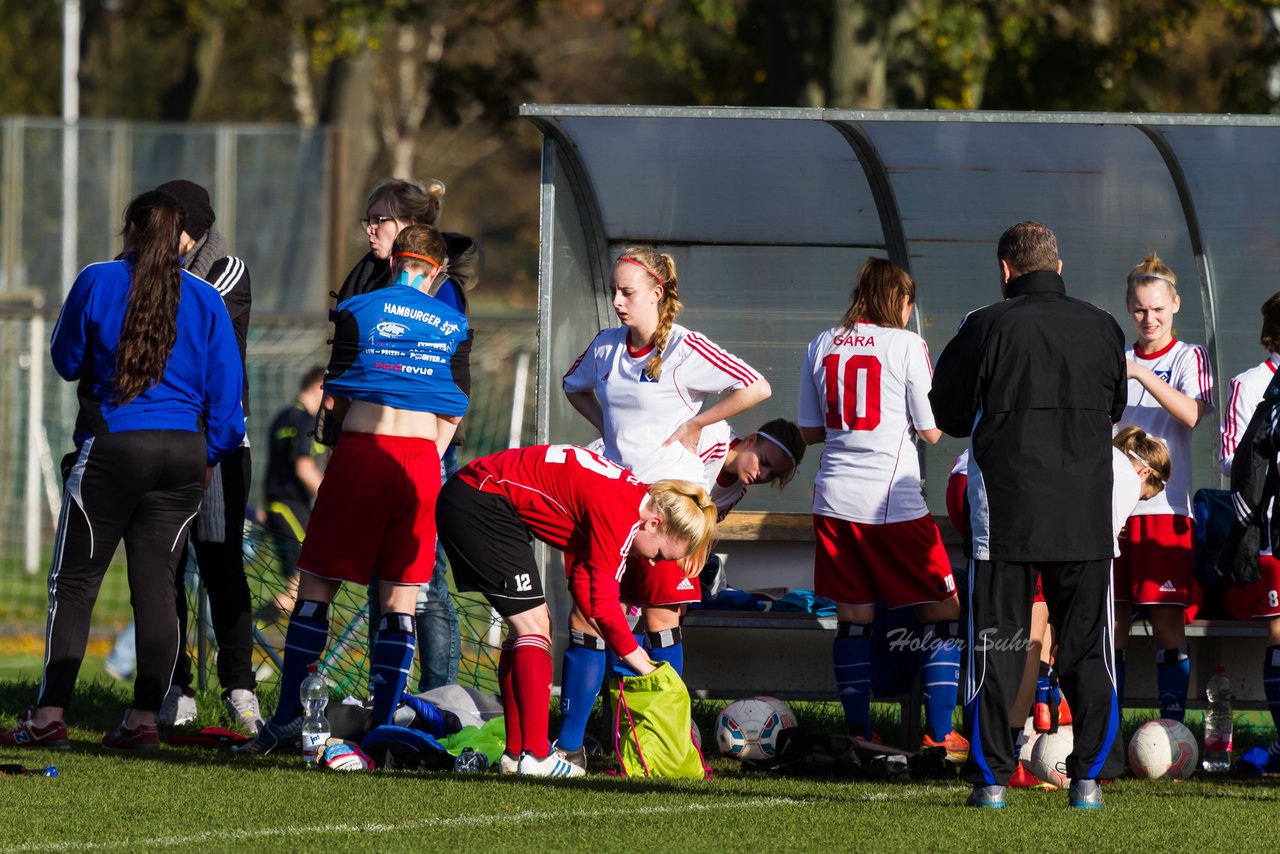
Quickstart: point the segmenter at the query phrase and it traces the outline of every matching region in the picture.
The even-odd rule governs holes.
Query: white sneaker
[[[233,689],[224,700],[225,705],[232,718],[250,733],[255,735],[263,729],[264,721],[260,713],[259,701],[254,692],[246,689]]]
[[[568,778],[585,776],[585,769],[566,760],[554,750],[547,757],[539,759],[528,753],[524,754],[519,761],[518,772],[519,776],[561,777]]]
[[[197,709],[194,694],[174,683],[170,688],[162,702],[162,706],[157,716],[157,725],[169,727],[179,726],[197,720]]]
[[[508,753],[504,751],[500,758],[499,765],[500,773],[504,775],[513,775],[518,773],[518,768],[520,761],[520,757]]]

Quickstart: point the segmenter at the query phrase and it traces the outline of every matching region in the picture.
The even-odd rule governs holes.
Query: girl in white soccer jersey
[[[922,669],[926,711],[925,747],[945,746],[949,758],[960,763],[968,756],[969,743],[950,724],[957,697],[960,652],[957,623],[960,611],[951,568],[937,527],[924,501],[915,437],[935,444],[939,437],[930,404],[931,366],[925,341],[905,328],[915,304],[915,286],[909,274],[885,260],[871,257],[863,266],[849,307],[839,325],[817,336],[809,345],[800,384],[798,424],[807,443],[826,442],[814,488],[813,521],[816,537],[814,592],[837,602],[838,626],[833,648],[835,679],[850,731],[869,738],[871,627],[877,599],[890,609],[913,606],[925,629],[928,653]]]
[[[1268,626],[1268,645],[1265,651],[1262,671],[1264,691],[1274,723],[1280,729],[1280,560],[1270,548],[1259,555],[1260,578],[1257,582],[1229,587],[1224,600],[1230,618],[1242,620],[1258,619],[1266,621]],[[1262,305],[1261,343],[1270,353],[1267,360],[1233,378],[1230,384],[1227,405],[1221,430],[1220,454],[1223,473],[1228,475],[1242,435],[1280,364],[1280,293],[1275,293]],[[1246,753],[1237,766],[1237,773],[1250,776],[1260,773],[1280,773],[1280,740],[1266,748],[1257,748]]]
[[[1183,721],[1190,671],[1183,618],[1185,609],[1192,604],[1193,562],[1193,524],[1191,514],[1191,431],[1212,408],[1212,374],[1205,348],[1176,340],[1172,321],[1180,306],[1175,273],[1151,252],[1128,275],[1126,305],[1138,336],[1126,351],[1129,401],[1120,422],[1134,425],[1167,443],[1172,462],[1172,480],[1161,494],[1139,505],[1128,522],[1114,566],[1114,598],[1118,602],[1116,626],[1117,668],[1117,694],[1122,702],[1125,670],[1124,651],[1131,623],[1131,604],[1147,608],[1156,646],[1157,683],[1161,717]]]
[[[769,383],[753,368],[704,337],[673,322],[681,309],[674,258],[647,246],[626,248],[612,270],[613,307],[622,325],[601,330],[563,378],[563,389],[571,405],[601,432],[605,457],[629,469],[645,483],[668,478],[688,480],[710,489],[710,478],[728,450],[728,425],[721,422],[754,406],[771,395]],[[670,663],[680,672],[683,656],[679,619],[686,605],[700,600],[700,585],[674,562],[666,561],[640,572],[626,572],[622,579],[622,601],[644,606],[640,627],[646,632],[652,658]],[[568,755],[577,756],[589,711],[601,684],[605,665],[604,648],[593,626],[576,609],[571,616],[571,638],[562,669],[562,708],[566,718],[557,746]],[[714,405],[704,407],[708,397],[724,394]]]

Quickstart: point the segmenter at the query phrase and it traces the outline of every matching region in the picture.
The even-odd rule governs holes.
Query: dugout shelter
[[[1126,273],[1153,249],[1178,273],[1181,310],[1175,321],[1179,338],[1206,345],[1215,370],[1215,412],[1194,432],[1194,487],[1221,486],[1216,456],[1220,418],[1228,379],[1261,361],[1259,306],[1280,284],[1280,116],[961,112],[523,105],[516,111],[542,132],[537,433],[540,441],[590,442],[593,429],[566,403],[559,380],[599,328],[616,324],[609,287],[610,264],[627,244],[654,243],[677,259],[684,312],[679,321],[739,355],[768,377],[774,396],[733,424],[739,435],[776,416],[794,419],[804,349],[815,334],[839,322],[864,259],[883,256],[912,273],[919,292],[913,324],[936,357],[968,311],[1000,299],[995,245],[1004,228],[1020,220],[1040,219],[1057,232],[1068,292],[1110,311],[1129,333],[1124,298]],[[789,614],[702,615],[686,622],[688,684],[703,695],[833,696],[828,637],[818,621]],[[821,448],[816,446],[783,496],[755,490],[721,527],[730,583],[743,588],[812,586],[811,486]],[[1262,698],[1256,667],[1258,626],[1193,627],[1193,696],[1219,661],[1230,663],[1239,696]],[[945,437],[922,451],[929,507],[942,518],[945,478],[965,442]],[[1130,695],[1155,696],[1143,668],[1132,668]],[[556,620],[567,614],[567,594],[554,582],[549,585]],[[1130,654],[1147,661],[1143,640],[1135,637]]]

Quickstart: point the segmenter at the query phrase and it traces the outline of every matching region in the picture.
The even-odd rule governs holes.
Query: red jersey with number
[[[929,514],[922,492],[919,462],[914,439],[916,431],[936,427],[929,399],[932,371],[927,346],[921,337],[908,330],[860,323],[850,328],[831,328],[814,339],[808,347],[799,392],[798,424],[803,427],[826,427],[825,446],[815,481],[813,513],[857,522],[883,524],[913,520]]]
[[[584,448],[568,445],[543,445],[509,450],[475,460],[458,471],[455,477],[482,491],[505,496],[532,535],[574,558],[569,580],[570,591],[579,608],[598,623],[605,641],[621,655],[627,655],[636,645],[619,605],[619,583],[626,566],[626,558],[640,524],[640,512],[648,500],[648,487],[620,466]]]

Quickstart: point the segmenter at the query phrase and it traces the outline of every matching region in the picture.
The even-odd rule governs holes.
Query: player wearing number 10
[[[565,553],[570,570],[569,589],[575,604],[617,656],[640,675],[654,670],[647,651],[639,647],[630,631],[619,601],[619,583],[624,571],[643,572],[656,561],[667,560],[701,568],[715,535],[716,508],[705,489],[687,481],[663,480],[647,486],[618,465],[581,447],[550,445],[510,450],[472,461],[444,485],[437,506],[437,524],[457,590],[481,592],[508,624],[509,632],[501,653],[498,672],[505,713],[506,752],[500,764],[504,773],[540,776],[582,776],[586,768],[566,760],[548,741],[548,722],[552,671],[550,618],[537,565],[529,547],[530,535]],[[628,554],[645,560],[627,569]]]
[[[817,542],[814,591],[837,602],[838,627],[833,649],[836,684],[851,732],[870,738],[871,626],[877,601],[892,609],[913,606],[925,627],[926,659],[922,669],[926,708],[925,747],[945,746],[950,760],[960,762],[967,756],[968,744],[950,725],[957,697],[960,649],[957,643],[959,608],[953,577],[940,533],[923,499],[915,436],[934,444],[939,437],[928,398],[932,371],[925,341],[905,328],[915,305],[915,286],[909,274],[885,260],[871,257],[862,267],[849,307],[839,325],[820,334],[809,345],[800,385],[798,425],[807,444],[826,442],[814,489],[813,520]]]

